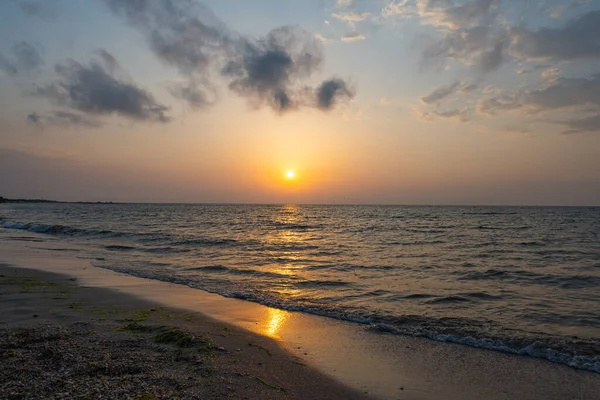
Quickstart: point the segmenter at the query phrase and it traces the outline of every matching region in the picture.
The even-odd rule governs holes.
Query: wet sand
[[[0,264],[0,353],[3,361],[0,373],[0,399],[108,398],[153,399],[205,399],[209,398],[264,399],[368,399],[366,395],[354,391],[306,366],[301,360],[286,352],[271,339],[183,310],[170,308],[109,289],[80,286],[73,277]]]
[[[231,352],[229,344],[223,345],[238,366],[253,365],[244,355],[247,346],[253,351],[262,348],[247,345],[252,340],[273,353],[281,354],[282,366],[269,357],[274,369],[265,376],[275,382],[277,387],[289,387],[286,392],[278,391],[256,379],[258,387],[275,398],[288,398],[298,392],[302,398],[318,398],[319,393],[329,393],[324,398],[336,398],[336,393],[342,393],[340,398],[357,398],[366,395],[388,399],[593,399],[600,391],[600,375],[541,360],[417,338],[373,332],[365,326],[301,313],[287,312],[236,299],[229,299],[184,286],[138,278],[93,267],[87,260],[75,258],[72,253],[56,249],[65,247],[63,243],[45,244],[24,241],[0,242],[0,260],[17,266],[58,273],[75,279],[78,285],[88,287],[80,292],[98,290],[99,295],[88,299],[89,307],[99,307],[125,295],[119,307],[146,302],[166,307],[179,315],[193,314],[194,318],[214,327],[225,324],[246,337],[242,343]],[[33,318],[30,314],[18,313],[20,319],[8,321],[10,327],[39,323],[41,317]],[[294,388],[296,384],[300,387],[318,387],[317,394],[302,393]],[[282,373],[283,364],[289,364],[302,369]],[[249,393],[249,398],[270,398],[258,393]],[[14,307],[2,298],[3,311]],[[278,381],[298,376],[295,381]],[[258,373],[248,369],[248,377]],[[85,311],[77,310],[79,315],[88,315]],[[340,386],[340,382],[355,391]],[[191,331],[206,329],[197,327]],[[29,309],[34,312],[35,304]]]

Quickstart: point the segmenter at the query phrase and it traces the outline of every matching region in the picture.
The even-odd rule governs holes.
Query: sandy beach
[[[405,399],[593,399],[600,390],[600,375],[576,369],[542,360],[418,338],[375,332],[362,325],[301,313],[283,311],[236,299],[226,298],[181,285],[139,278],[91,266],[87,259],[74,257],[54,244],[36,242],[34,233],[26,240],[0,242],[2,284],[0,288],[2,351],[9,361],[2,373],[2,398],[97,398],[102,393],[105,398],[247,398],[350,399],[357,398]],[[176,332],[173,342],[160,343],[165,330]],[[178,334],[183,338],[183,345],[178,345]]]
[[[366,395],[355,392],[308,367],[299,359],[285,352],[272,340],[197,314],[171,308],[106,289],[79,286],[75,278],[51,273],[2,265],[0,269],[0,350],[4,361],[0,377],[0,399],[112,398],[117,399],[204,399],[213,398],[266,399],[367,399]]]

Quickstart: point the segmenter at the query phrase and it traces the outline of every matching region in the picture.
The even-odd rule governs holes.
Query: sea
[[[263,205],[39,203],[41,204],[0,204],[0,240],[51,242],[53,251],[73,252],[73,256],[88,259],[94,266],[136,276],[186,285],[193,288],[286,310],[304,312],[353,322],[375,332],[414,336],[539,358],[600,373],[600,207],[379,206],[373,205]],[[22,230],[35,233],[23,236]]]

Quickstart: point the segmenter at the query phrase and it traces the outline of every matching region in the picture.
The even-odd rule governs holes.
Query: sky
[[[130,0],[5,0],[0,3],[0,196],[11,198],[43,198],[72,201],[235,203],[572,205],[600,205],[600,0]]]

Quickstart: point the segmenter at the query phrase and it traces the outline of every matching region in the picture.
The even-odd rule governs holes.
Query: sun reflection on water
[[[275,309],[270,308],[268,311],[268,318],[265,322],[264,329],[264,334],[271,337],[277,337],[279,331],[287,318],[289,313],[286,311]]]

